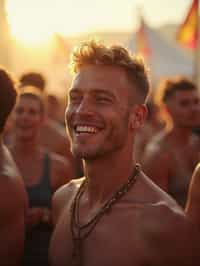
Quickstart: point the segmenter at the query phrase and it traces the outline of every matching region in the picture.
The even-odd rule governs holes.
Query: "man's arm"
[[[21,265],[21,261],[24,249],[25,220],[25,213],[27,209],[27,199],[22,180],[14,177],[1,176],[0,194],[0,247],[0,260],[2,265],[7,266],[17,266]]]
[[[188,196],[185,211],[186,215],[200,228],[200,162],[195,169],[191,179]]]
[[[179,206],[170,206],[164,202],[159,202],[156,204],[148,205],[143,209],[140,226],[144,236],[145,234],[146,243],[148,243],[148,251],[149,261],[150,261],[149,265],[169,266],[199,266],[200,260],[200,232],[197,227],[192,224],[191,222],[183,212]]]

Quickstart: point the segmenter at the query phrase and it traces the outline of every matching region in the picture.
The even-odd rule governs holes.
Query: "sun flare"
[[[24,1],[22,6],[18,1],[18,4],[12,0],[7,0],[7,9],[8,21],[10,25],[11,33],[16,40],[29,45],[39,45],[48,42],[54,32],[54,27],[52,24],[52,19],[50,12],[45,12],[45,6],[41,6],[40,9],[34,3],[36,2]]]

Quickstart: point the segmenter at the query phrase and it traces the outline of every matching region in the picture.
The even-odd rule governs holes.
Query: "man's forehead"
[[[74,77],[72,81],[72,87],[76,87],[77,84],[82,83],[86,84],[91,83],[97,83],[101,82],[102,86],[104,84],[111,84],[120,86],[127,86],[128,80],[127,82],[127,77],[125,72],[121,67],[113,66],[90,65],[89,65],[82,68],[81,69]]]

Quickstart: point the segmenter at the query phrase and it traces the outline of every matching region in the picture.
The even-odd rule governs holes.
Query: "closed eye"
[[[96,101],[99,102],[104,102],[102,103],[106,102],[105,103],[109,102],[110,104],[111,100],[112,99],[105,97],[96,97]]]

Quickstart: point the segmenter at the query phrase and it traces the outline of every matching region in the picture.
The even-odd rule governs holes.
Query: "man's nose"
[[[77,108],[76,112],[79,114],[92,114],[94,111],[94,107],[92,102],[91,99],[87,98],[89,97],[84,97]]]

